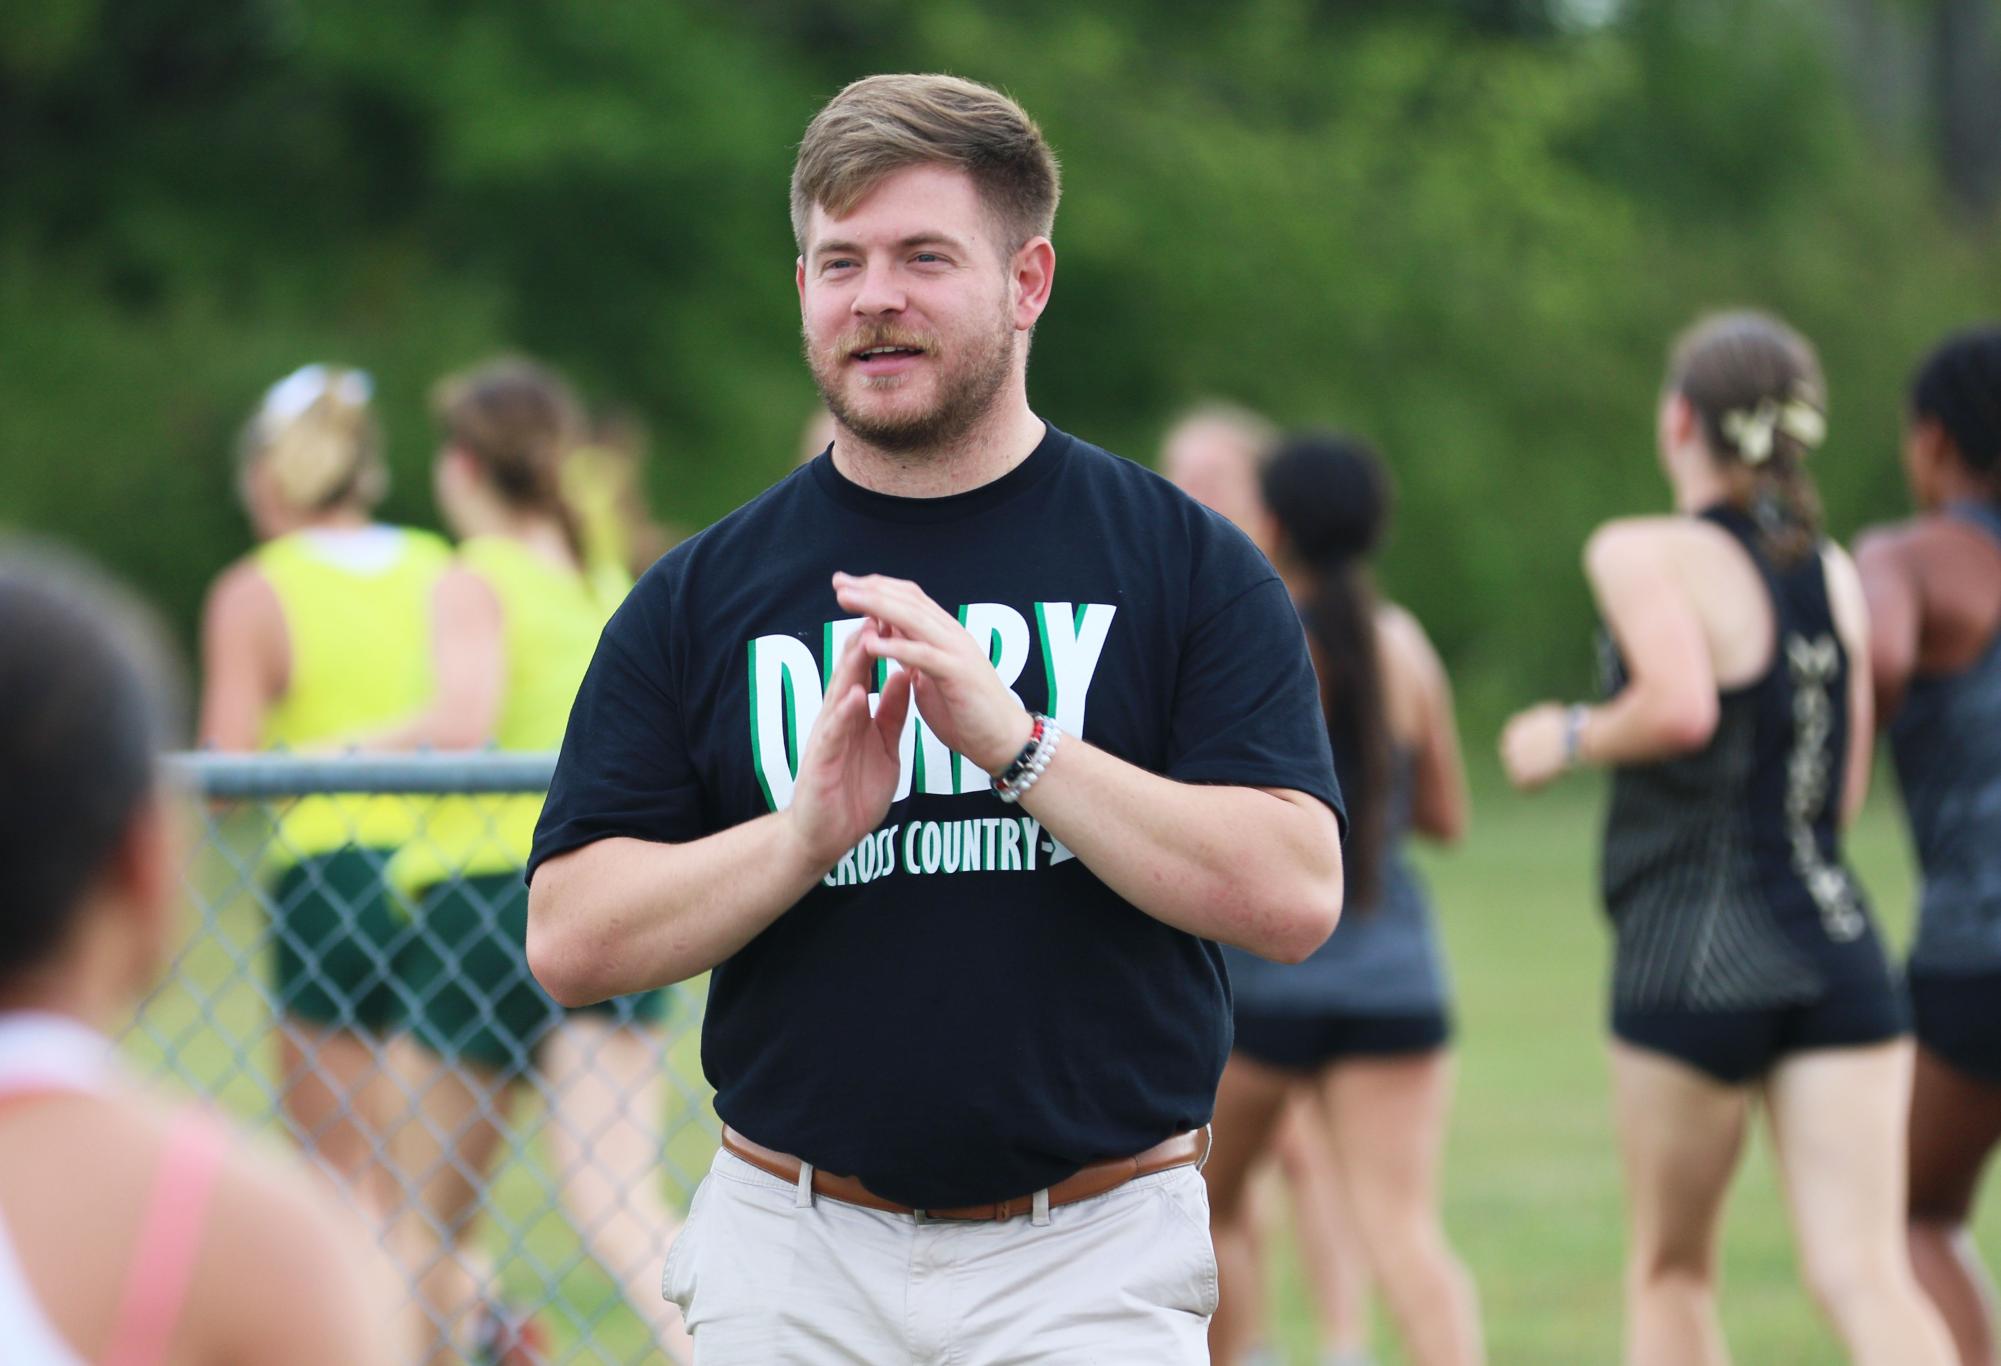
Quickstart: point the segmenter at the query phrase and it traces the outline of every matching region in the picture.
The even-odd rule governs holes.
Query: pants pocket
[[[1185,1283],[1188,1293],[1186,1309],[1205,1318],[1214,1316],[1220,1297],[1219,1274],[1212,1235],[1206,1182],[1193,1167],[1176,1171],[1160,1186],[1160,1197],[1174,1213],[1170,1226],[1179,1230],[1180,1236],[1171,1240],[1185,1267]]]
[[[693,1295],[693,1270],[695,1255],[693,1244],[697,1234],[699,1215],[711,1178],[705,1177],[698,1186],[687,1217],[667,1252],[662,1269],[661,1286],[662,1298],[681,1307],[685,1321]]]

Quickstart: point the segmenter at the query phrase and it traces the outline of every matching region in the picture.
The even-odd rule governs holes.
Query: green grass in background
[[[1446,1175],[1448,1229],[1479,1284],[1492,1359],[1498,1363],[1606,1363],[1618,1359],[1623,1210],[1610,1126],[1603,1023],[1607,941],[1593,886],[1600,797],[1596,783],[1580,780],[1529,800],[1482,779],[1471,836],[1459,849],[1423,858],[1441,915],[1457,990],[1459,1080]],[[219,845],[208,852],[196,880],[218,912],[144,1016],[129,1049],[144,1066],[168,1071],[256,1122],[267,1121],[270,1056],[259,919],[238,866]],[[519,1117],[524,1139],[498,1182],[494,1208],[482,1231],[514,1303],[542,1306],[562,1362],[621,1364],[651,1360],[643,1332],[608,1281],[586,1260],[553,1204],[537,1133],[540,1111],[531,1105]],[[1770,1153],[1761,1136],[1749,1152],[1731,1201],[1725,1250],[1724,1319],[1736,1359],[1750,1363],[1836,1363],[1842,1356],[1800,1289]],[[683,987],[670,1063],[686,1097],[670,1120],[667,1193],[683,1206],[714,1145],[693,1026],[703,985]],[[1893,793],[1877,793],[1852,838],[1853,857],[1895,945],[1908,940],[1912,878]],[[1274,1261],[1280,1310],[1278,1339],[1294,1361],[1311,1361],[1313,1331],[1288,1239]],[[1977,1231],[1984,1248],[2001,1248],[2001,1219],[1990,1206]],[[1378,1347],[1386,1363],[1400,1361],[1379,1314]]]

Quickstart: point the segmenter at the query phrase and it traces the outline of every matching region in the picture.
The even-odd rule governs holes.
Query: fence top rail
[[[546,792],[557,760],[554,752],[482,752],[310,755],[275,753],[243,754],[202,751],[169,755],[165,761],[168,771],[196,796],[222,800],[258,800],[334,794],[497,794]]]

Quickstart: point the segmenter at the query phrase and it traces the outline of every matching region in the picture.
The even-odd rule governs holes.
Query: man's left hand
[[[912,582],[878,575],[858,576],[836,573],[831,580],[842,609],[868,618],[859,637],[862,649],[870,656],[892,660],[911,672],[914,699],[925,723],[944,744],[992,775],[1003,770],[1019,756],[1033,730],[1033,720],[1001,679],[971,633]]]

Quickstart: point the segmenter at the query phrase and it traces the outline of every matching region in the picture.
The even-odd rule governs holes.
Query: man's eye
[[[914,258],[916,262],[924,264],[942,264],[944,258],[934,253],[925,252],[917,254]]]
[[[857,263],[849,259],[839,258],[824,263],[823,270],[830,272],[854,267]]]

